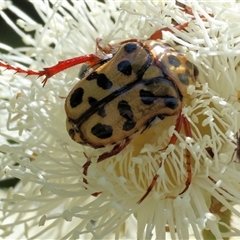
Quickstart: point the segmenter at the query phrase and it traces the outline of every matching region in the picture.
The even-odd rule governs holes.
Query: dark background
[[[6,22],[5,24],[4,18],[3,20],[0,14],[0,42],[9,45],[13,47],[17,47],[24,46],[24,43],[19,35],[18,36]],[[33,6],[33,5],[26,0],[12,0],[12,2],[16,7],[20,9],[24,12],[34,20],[39,23],[43,23],[41,19],[38,15]],[[9,178],[4,180],[0,179],[0,188],[5,188],[14,187],[19,181],[19,179],[15,178]],[[9,10],[4,10],[4,11],[13,22],[16,23],[17,19],[19,19],[19,17]],[[17,144],[10,140],[9,139],[9,144]],[[32,33],[27,33],[30,34]]]
[[[0,15],[0,42],[7,44],[13,47],[17,47],[25,45],[24,44],[22,40],[5,22]],[[41,19],[38,15],[33,6],[29,1],[25,0],[12,0],[13,5],[20,9],[24,12],[34,20],[39,23],[43,23]],[[6,9],[4,11],[15,24],[16,22],[16,21],[19,17],[17,16],[12,12]],[[37,1],[39,0],[35,0]]]
[[[16,34],[14,30],[10,27],[0,15],[0,43],[4,43],[14,48],[23,46],[25,45],[20,36]],[[29,1],[25,0],[12,0],[12,4],[14,5],[21,10],[38,23],[44,25],[44,23],[41,19],[33,6]],[[5,188],[14,187],[19,181],[19,179],[13,178],[9,178],[4,180],[0,179],[0,190],[1,188]],[[20,18],[12,12],[7,9],[2,11],[15,23]],[[11,141],[10,139],[8,140],[9,144],[16,144],[18,143]],[[102,0],[95,0],[103,3],[106,1]],[[34,32],[27,32],[27,34],[34,34]],[[111,20],[114,22],[114,19]],[[7,1],[9,0],[5,0],[3,1]],[[38,1],[40,0],[36,0],[34,1]],[[63,1],[67,1],[69,0],[65,0]]]

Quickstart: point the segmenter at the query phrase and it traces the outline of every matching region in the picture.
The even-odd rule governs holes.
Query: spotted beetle
[[[183,98],[187,96],[187,88],[191,85],[195,85],[198,74],[198,70],[196,66],[186,58],[185,54],[180,52],[161,40],[163,31],[174,32],[168,28],[164,28],[157,31],[147,40],[131,39],[104,48],[100,46],[100,40],[97,40],[97,46],[99,51],[101,51],[101,57],[97,54],[90,54],[58,62],[55,66],[45,68],[39,71],[27,70],[12,66],[4,62],[0,62],[0,66],[10,70],[14,70],[18,73],[24,73],[28,75],[44,76],[43,87],[49,78],[58,73],[78,64],[87,63],[88,70],[83,79],[76,84],[67,96],[65,103],[65,111],[67,116],[66,123],[67,130],[71,138],[78,143],[95,148],[102,148],[108,145],[113,145],[112,151],[103,153],[98,157],[97,163],[117,154],[127,146],[136,132],[143,131],[150,126],[156,118],[163,119],[168,116],[178,115],[175,127],[175,129],[179,133],[183,124],[187,136],[192,137],[190,126],[186,118],[182,115],[181,110],[183,106]],[[190,153],[186,149],[186,165],[188,174],[184,189],[180,194],[184,193],[188,188],[191,182],[191,172]],[[141,203],[151,191],[155,184],[159,176],[156,174],[143,197],[137,203]],[[84,165],[84,175],[87,175],[87,170],[91,162],[90,158]],[[176,29],[181,30],[185,29],[189,23],[184,24],[175,26]],[[170,139],[169,144],[175,144],[177,138],[174,134]],[[96,197],[100,192],[92,194]],[[88,183],[85,177],[83,182]]]

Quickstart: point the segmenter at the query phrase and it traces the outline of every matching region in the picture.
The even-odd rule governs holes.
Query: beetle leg
[[[191,158],[190,160],[191,156],[190,153],[188,149],[186,149],[186,167],[187,175],[187,179],[185,183],[185,188],[178,194],[181,195],[188,190],[189,187],[191,183],[192,178],[191,163]],[[192,135],[190,126],[189,122],[186,117],[185,118],[182,114],[183,122],[183,124],[186,136],[192,138]]]
[[[98,158],[97,162],[100,162],[108,158],[116,155],[120,152],[129,144],[131,140],[130,138],[126,138],[122,144],[122,142],[118,144],[115,145],[113,149],[109,152],[106,152],[100,155]]]
[[[105,46],[105,48],[100,45],[100,42],[103,40],[99,38],[97,38],[96,41],[96,53],[97,53],[99,49],[103,54],[109,54],[113,53],[114,47],[114,45],[109,44],[108,43],[106,48]]]
[[[190,125],[187,119],[183,116],[181,112],[180,112],[175,125],[175,131],[180,132],[182,125],[184,126],[185,133],[187,137],[192,137],[192,135]],[[185,182],[185,188],[178,194],[181,195],[185,192],[186,192],[189,187],[191,183],[192,176],[191,167],[190,153],[188,149],[186,149],[186,164],[187,178]],[[160,176],[156,173],[153,178],[152,181],[147,189],[145,193],[137,203],[140,204],[149,194],[155,185],[157,180],[159,177]],[[173,134],[168,144],[175,144],[177,140],[177,138],[175,134]],[[162,164],[160,161],[159,168],[161,168]],[[161,150],[164,150],[168,147],[165,148]]]
[[[157,180],[159,177],[159,175],[157,174],[155,174],[150,185],[148,187],[145,193],[137,203],[138,204],[140,204],[149,194],[155,185]],[[161,167],[162,163],[160,163],[159,165],[159,169]]]
[[[179,2],[180,1],[176,1],[176,5],[182,8],[183,11],[188,14],[194,16],[193,11],[192,13],[192,8],[187,6],[187,5],[184,4]],[[203,18],[205,17],[201,16],[199,17]]]
[[[149,38],[151,40],[162,39],[163,37],[163,36],[162,32],[165,31],[172,33],[174,33],[174,31],[167,27],[163,28],[162,28],[154,32]],[[176,28],[178,30],[183,30],[188,26],[189,22],[187,22],[183,24],[179,24],[173,27]]]
[[[165,31],[172,33],[174,33],[174,31],[167,27],[160,29],[155,32],[151,35],[149,39],[155,40],[158,39],[162,39],[163,36],[162,32]],[[193,20],[195,19],[191,8],[182,3],[181,3],[178,1],[176,1],[176,5],[182,8],[182,12],[183,11],[188,14],[192,16],[193,16]],[[182,24],[178,24],[173,27],[177,29],[178,30],[183,30],[187,27],[188,27],[189,22],[186,22]],[[206,19],[203,15],[199,15],[200,18],[204,20],[206,20]],[[214,17],[214,15],[210,13],[208,14],[210,17]]]
[[[115,145],[113,149],[109,152],[106,152],[100,155],[97,160],[97,163],[101,162],[109,158],[110,157],[117,155],[120,152],[130,143],[131,139],[132,138],[126,138],[125,141]],[[89,167],[91,164],[92,163],[90,158],[84,153],[84,154],[87,159],[86,163],[83,166],[83,173],[86,177],[87,176],[87,172]],[[96,192],[91,195],[96,197],[103,192]],[[83,178],[83,182],[87,184],[88,184],[88,182],[86,178]]]
[[[0,61],[0,67],[4,67],[7,70],[12,70],[16,72],[14,73],[24,73],[28,76],[30,75],[34,75],[38,77],[45,76],[44,80],[42,81],[43,87],[44,87],[47,82],[48,79],[54,75],[69,68],[86,62],[91,66],[93,66],[97,64],[101,59],[97,56],[94,54],[88,54],[90,55],[81,56],[61,61],[60,61],[55,65],[51,67],[47,67],[42,70],[37,71],[29,69],[24,69],[17,67],[11,65]]]
[[[187,5],[184,4],[179,2],[180,1],[176,1],[176,5],[182,8],[184,12],[190,15],[194,16],[193,11],[192,13],[192,8],[187,6]],[[213,17],[215,16],[211,13],[209,13],[207,14],[211,17]],[[202,15],[200,15],[200,18],[204,19],[206,18]]]
[[[84,154],[87,159],[86,163],[83,165],[83,173],[86,177],[87,176],[87,172],[88,168],[91,164],[92,163],[90,158],[84,153]],[[96,197],[102,193],[103,192],[96,192],[92,194],[91,195]],[[87,184],[88,184],[88,183],[87,179],[83,177],[83,182]],[[87,189],[86,186],[85,189]]]

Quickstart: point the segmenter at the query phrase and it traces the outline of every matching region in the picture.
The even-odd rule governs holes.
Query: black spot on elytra
[[[185,71],[185,75],[191,76],[189,75],[191,75],[189,69],[186,69]]]
[[[91,132],[93,135],[100,139],[106,139],[112,136],[113,130],[111,126],[110,125],[100,124],[102,123],[97,123],[96,125],[92,127]]]
[[[172,109],[176,109],[178,106],[178,99],[176,98],[170,97],[166,97],[164,98],[164,102],[166,106],[167,107]]]
[[[128,43],[124,46],[124,50],[128,53],[131,53],[135,51],[137,48],[137,44],[135,43]]]
[[[75,135],[75,133],[74,129],[70,128],[72,129],[69,129],[68,134],[69,132],[70,137],[73,139]]]
[[[148,91],[141,89],[140,92],[139,91],[141,101],[145,104],[148,105],[152,104],[156,99],[157,97],[150,91]]]
[[[118,105],[119,114],[124,118],[126,119],[126,121],[123,125],[123,128],[121,128],[125,131],[128,131],[135,127],[136,123],[133,118],[134,118],[132,110],[130,105],[125,101],[123,100],[119,102]]]
[[[103,107],[98,110],[98,115],[102,117],[105,117],[106,116],[106,112],[104,108]]]
[[[93,98],[94,97],[89,97],[88,99],[88,103],[92,106],[97,103],[97,99]]]
[[[119,71],[124,74],[124,75],[129,76],[132,74],[132,66],[130,61],[126,60],[122,61],[117,65],[118,72]]]
[[[94,107],[95,104],[96,108],[98,108],[98,112],[97,112],[99,116],[104,117],[106,116],[106,112],[105,111],[104,106],[100,107],[98,105],[98,100],[92,97],[90,97],[89,96],[88,101],[92,108],[93,107]]]
[[[169,64],[177,68],[177,67],[181,66],[181,63],[179,59],[174,55],[170,55],[169,54],[168,59]]]
[[[197,67],[194,65],[194,75],[195,79],[199,74],[199,71]]]
[[[112,82],[105,76],[107,75],[100,73],[99,75],[97,72],[93,72],[87,76],[86,80],[96,80],[97,82],[97,84],[100,88],[105,89],[110,89],[112,86]]]
[[[83,93],[84,95],[84,90],[81,88],[77,88],[72,94],[70,98],[70,104],[72,108],[74,108],[78,106],[78,105],[82,103]]]
[[[188,79],[189,75],[185,74],[178,74],[178,79],[179,77],[180,82],[187,86],[188,84],[189,86],[189,80]]]
[[[192,63],[188,61],[186,61],[186,63],[187,69],[192,70],[193,70],[193,75],[195,76],[192,76],[189,72],[189,76],[190,74],[192,79],[193,77],[193,79],[197,77],[199,74],[198,68]]]
[[[187,68],[191,70],[193,69],[193,64],[187,60],[186,63]]]

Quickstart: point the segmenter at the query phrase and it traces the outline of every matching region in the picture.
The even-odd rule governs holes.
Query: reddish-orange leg
[[[158,30],[151,35],[149,39],[153,39],[154,40],[158,39],[162,39],[163,35],[162,37],[162,33],[163,31],[167,31],[173,33],[174,33],[174,31],[167,27],[166,27],[164,28],[163,28],[159,30]],[[173,27],[176,28],[178,30],[183,30],[187,27],[188,27],[189,22],[185,22],[187,23],[177,25]]]
[[[131,139],[130,138],[126,138],[128,139],[125,139],[124,143],[115,145],[113,149],[109,152],[106,152],[102,154],[98,157],[97,162],[98,163],[108,158],[116,155],[120,152],[130,143]],[[87,161],[83,166],[83,173],[86,177],[88,169],[92,162],[91,161],[86,155],[87,154],[84,154],[88,160]],[[91,195],[93,196],[97,196],[102,193],[100,192],[96,192]],[[88,180],[87,182],[86,178],[83,178],[83,182],[87,184],[88,184]]]
[[[166,27],[167,28],[165,28],[158,30],[151,35],[149,39],[162,39],[162,31],[168,31],[172,33],[175,33],[172,30]],[[183,11],[192,16],[194,16],[194,15],[191,8],[182,3],[181,3],[178,1],[176,1],[176,5],[182,8],[183,10]],[[182,30],[186,28],[188,26],[189,22],[186,22],[186,23],[179,25],[181,24],[174,26],[177,30]],[[204,20],[205,18],[204,16],[200,15],[200,18]],[[212,14],[207,14],[211,17],[214,17],[214,15]],[[191,18],[194,19],[196,18]]]
[[[178,118],[176,122],[175,129],[176,132],[180,132],[182,125],[184,126],[185,133],[187,137],[191,137],[192,139],[192,135],[190,125],[187,119],[183,116],[181,112],[180,111]],[[178,194],[180,195],[187,191],[191,182],[192,176],[191,170],[191,166],[190,153],[188,149],[186,149],[186,165],[187,175],[187,179],[185,183],[185,188]],[[140,204],[149,194],[155,185],[159,176],[158,174],[155,174],[146,192],[137,203]],[[177,136],[174,134],[173,134],[168,144],[175,144],[177,140]],[[159,168],[160,168],[162,164],[160,161]],[[168,147],[164,148],[165,149]]]
[[[176,5],[180,7],[182,7],[183,11],[188,14],[194,16],[193,11],[192,13],[192,8],[185,5],[186,4],[181,3],[178,1],[176,1]],[[211,13],[209,13],[207,14],[211,17],[213,17],[215,16]],[[204,19],[206,18],[202,15],[200,15],[200,18]]]
[[[141,40],[139,39],[129,39],[121,42],[115,45],[112,45],[108,44],[106,48],[101,47],[100,43],[102,39],[98,38],[96,39],[96,43],[97,49],[98,49],[102,52],[108,54],[113,52],[115,46],[119,46],[119,45],[131,42],[141,42]],[[158,30],[151,35],[148,39],[151,40],[162,39],[162,32],[165,31],[169,32],[174,33],[174,31],[167,27]],[[178,30],[183,30],[188,26],[189,22],[185,22],[187,23],[177,25],[173,27],[176,28]]]
[[[90,55],[81,56],[61,61],[60,61],[55,65],[51,67],[47,67],[42,70],[38,71],[36,71],[29,69],[24,70],[24,69],[17,67],[11,65],[0,61],[0,67],[3,67],[7,70],[12,70],[16,72],[17,73],[23,73],[27,75],[28,76],[34,75],[38,77],[45,76],[45,77],[42,82],[44,87],[47,82],[48,79],[56,74],[74,66],[87,62],[89,66],[93,66],[97,64],[98,64],[101,59],[97,56],[93,54],[88,54]]]

